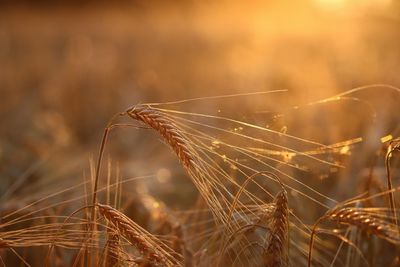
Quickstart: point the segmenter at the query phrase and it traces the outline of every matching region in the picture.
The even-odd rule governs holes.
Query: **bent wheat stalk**
[[[165,140],[171,147],[174,151],[185,168],[189,171],[193,166],[193,159],[190,152],[190,146],[188,142],[180,133],[176,125],[169,119],[164,116],[158,111],[152,108],[148,105],[137,105],[123,112],[114,115],[107,127],[105,128],[99,152],[95,175],[92,202],[93,207],[96,205],[97,191],[98,183],[103,155],[109,132],[114,128],[127,125],[113,124],[114,119],[118,117],[127,115],[135,120],[142,122],[161,134]],[[94,208],[92,208],[91,219],[92,225],[95,222],[96,216]]]
[[[400,151],[400,140],[398,139],[394,139],[390,144],[388,148],[387,153],[385,157],[385,164],[387,175],[387,183],[388,189],[390,192],[389,195],[390,205],[394,218],[394,222],[398,227],[398,220],[397,216],[395,203],[394,192],[391,191],[393,187],[392,183],[391,166],[391,160],[392,156],[395,151]]]

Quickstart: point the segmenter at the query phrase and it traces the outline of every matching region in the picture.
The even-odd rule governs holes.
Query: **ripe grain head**
[[[174,151],[185,168],[189,169],[193,167],[193,159],[190,146],[188,142],[179,130],[172,120],[169,119],[164,116],[158,111],[154,109],[147,105],[137,105],[132,108],[128,109],[126,112],[130,117],[134,119],[142,122],[150,127],[159,133],[164,138]]]

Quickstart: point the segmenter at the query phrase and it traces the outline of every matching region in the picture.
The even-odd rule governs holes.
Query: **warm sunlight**
[[[257,0],[253,1],[73,0],[0,0],[0,266],[65,267],[357,267],[400,266],[400,112],[400,0]]]
[[[320,6],[324,8],[333,9],[343,8],[348,0],[315,0],[316,3]]]
[[[364,8],[383,7],[388,6],[391,2],[391,0],[314,0],[317,5],[323,8],[327,9],[336,10],[350,8]]]

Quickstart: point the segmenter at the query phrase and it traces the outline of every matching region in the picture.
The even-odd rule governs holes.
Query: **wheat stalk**
[[[110,130],[121,125],[111,123],[113,119],[119,116],[127,115],[136,120],[144,123],[161,134],[174,151],[185,168],[189,171],[194,166],[189,143],[182,135],[175,124],[164,116],[158,111],[147,105],[137,105],[123,112],[116,114],[111,121],[109,125],[105,129],[101,144],[95,173],[95,177],[93,191],[92,205],[94,207],[96,203],[98,182],[99,178],[102,159],[103,155],[109,132]],[[91,214],[92,225],[94,225],[96,215],[93,208]]]

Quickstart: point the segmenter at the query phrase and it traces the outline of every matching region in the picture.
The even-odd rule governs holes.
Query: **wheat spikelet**
[[[134,119],[142,122],[149,126],[161,134],[175,152],[179,159],[186,168],[190,169],[193,165],[193,159],[190,152],[190,147],[186,139],[183,137],[175,124],[164,116],[158,111],[146,105],[137,105],[132,108],[126,111],[129,116]]]
[[[285,252],[285,247],[287,243],[288,229],[288,202],[285,190],[283,190],[277,194],[274,201],[276,206],[274,213],[273,213],[271,229],[272,229],[267,249],[266,250],[265,258],[266,266],[271,267],[279,267],[283,265],[283,261]]]
[[[99,213],[115,226],[116,229],[129,241],[131,245],[135,246],[141,254],[147,257],[146,259],[148,262],[157,266],[164,266],[169,260],[156,251],[153,245],[149,243],[149,241],[142,236],[144,235],[139,232],[133,227],[132,223],[124,214],[113,208],[107,205],[97,204],[99,211]]]

